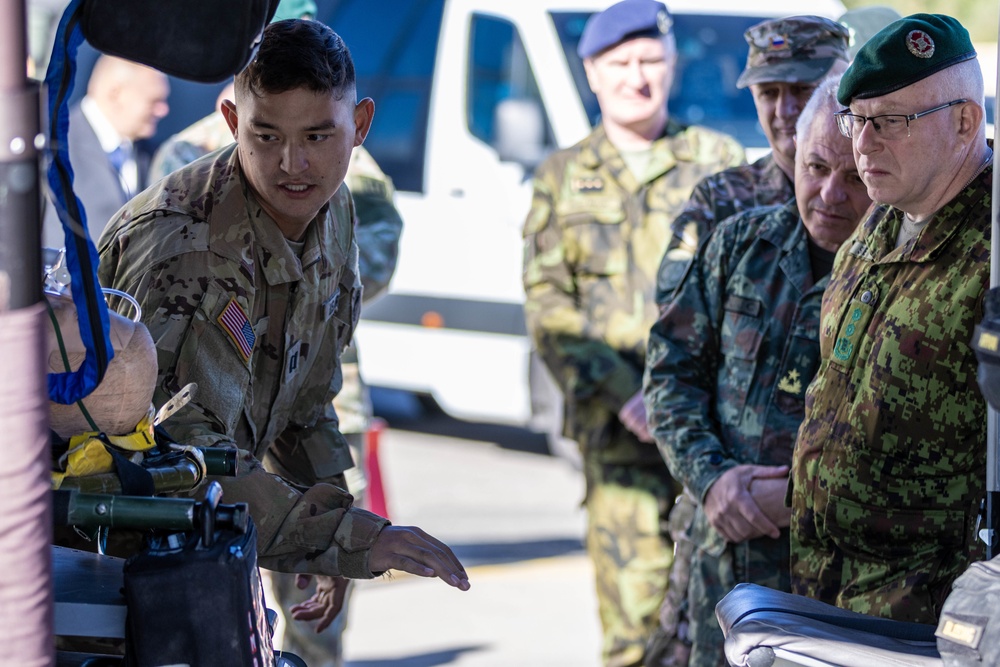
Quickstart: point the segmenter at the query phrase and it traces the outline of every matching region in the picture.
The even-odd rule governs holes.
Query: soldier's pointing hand
[[[371,550],[369,561],[370,570],[377,573],[393,569],[424,577],[438,577],[446,583],[463,591],[469,590],[470,586],[468,576],[460,562],[449,547],[439,540],[417,527],[386,526],[379,534]]]

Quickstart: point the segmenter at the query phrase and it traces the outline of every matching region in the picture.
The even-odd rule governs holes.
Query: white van
[[[610,0],[385,0],[320,1],[318,17],[342,35],[352,51],[357,68],[359,93],[376,100],[375,120],[365,146],[394,181],[404,225],[398,269],[386,295],[365,308],[359,330],[363,370],[368,383],[430,395],[449,415],[471,420],[532,426],[546,433],[558,428],[548,376],[534,367],[523,316],[521,228],[529,206],[531,170],[549,151],[574,144],[590,132],[599,115],[596,100],[588,88],[576,46],[587,17],[611,4]],[[742,35],[746,28],[764,19],[807,12],[835,18],[845,11],[839,0],[790,1],[676,0],[669,2],[679,46],[679,61],[670,106],[673,116],[687,123],[701,123],[733,135],[758,155],[766,146],[749,92],[736,90],[735,82],[744,65],[747,47]]]

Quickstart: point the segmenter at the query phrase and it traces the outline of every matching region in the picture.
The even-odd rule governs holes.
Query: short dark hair
[[[353,90],[355,83],[355,70],[350,52],[341,37],[326,25],[317,21],[298,19],[287,19],[269,24],[265,29],[259,50],[251,62],[234,78],[237,97],[250,94],[259,97],[269,94],[276,94],[299,88],[305,88],[320,93],[334,93],[337,99],[342,99],[343,95]]]

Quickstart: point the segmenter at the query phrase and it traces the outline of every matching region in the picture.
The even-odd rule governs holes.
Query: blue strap
[[[47,176],[54,200],[54,204],[64,231],[67,267],[71,277],[72,298],[77,310],[81,338],[86,350],[85,360],[76,371],[48,374],[48,393],[51,400],[63,404],[71,404],[89,395],[103,379],[107,366],[114,354],[110,339],[107,307],[97,278],[98,254],[87,230],[86,217],[83,205],[73,192],[73,173],[68,152],[68,100],[73,90],[76,71],[76,53],[84,38],[79,23],[84,0],[72,0],[61,18],[45,80],[47,90],[50,124],[47,150],[49,161]]]

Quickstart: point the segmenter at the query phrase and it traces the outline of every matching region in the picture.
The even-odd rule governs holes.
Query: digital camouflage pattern
[[[664,307],[681,281],[695,253],[717,224],[736,214],[753,208],[782,204],[794,197],[794,185],[769,153],[751,164],[736,166],[707,177],[697,184],[683,210],[671,224],[672,235],[658,271],[656,294],[656,302]]]
[[[661,309],[666,306],[687,270],[696,251],[718,223],[745,210],[784,203],[794,196],[794,185],[768,153],[751,164],[736,166],[706,177],[696,186],[683,212],[671,223],[672,235],[658,272],[656,292],[656,300]],[[689,560],[693,551],[689,533],[679,542],[675,539],[675,559],[671,576],[671,587],[683,588],[685,594],[669,592],[660,611],[661,627],[658,644],[672,644],[661,663],[645,667],[671,667],[688,663],[675,655],[688,640],[688,626],[684,617],[687,613],[687,595]],[[691,529],[689,524],[682,529],[687,532]],[[658,658],[651,655],[650,660]]]
[[[277,570],[363,577],[373,576],[367,565],[370,548],[386,520],[352,506],[352,496],[330,482],[341,483],[350,458],[331,403],[341,384],[339,354],[350,339],[359,314],[361,293],[351,200],[345,189],[340,190],[308,229],[300,257],[294,253],[274,223],[254,199],[241,176],[235,144],[174,173],[132,200],[101,235],[99,277],[102,284],[135,295],[157,348],[159,373],[154,402],[159,405],[192,380],[200,385],[196,398],[170,419],[171,435],[188,444],[239,448],[237,478],[219,478],[227,503],[248,502],[258,530],[261,567]],[[259,461],[266,453],[284,466],[293,485],[265,472]]]
[[[617,419],[618,410],[640,390],[648,331],[657,314],[654,297],[656,274],[669,237],[669,224],[687,200],[694,185],[708,174],[744,161],[742,148],[732,138],[700,127],[686,127],[670,121],[662,138],[654,142],[646,179],[637,181],[601,127],[575,146],[552,154],[536,171],[532,207],[525,224],[525,258],[526,322],[536,347],[565,396],[564,434],[581,444],[587,477],[588,549],[595,566],[607,665],[640,665],[646,641],[657,626],[657,611],[666,589],[673,548],[664,522],[679,489],[673,484],[655,444],[639,442]]]
[[[793,199],[784,205],[750,210],[725,220],[707,240],[673,298],[650,331],[644,395],[652,431],[673,474],[699,501],[692,528],[693,553],[688,608],[692,645],[691,666],[726,665],[723,649],[724,637],[715,616],[715,606],[736,583],[747,582],[788,590],[788,530],[777,540],[765,537],[732,546],[710,526],[701,504],[710,486],[726,471],[741,464],[790,465],[794,441],[803,416],[805,391],[819,364],[818,330],[821,300],[827,277],[814,282],[808,236]]]
[[[794,592],[858,612],[900,620],[935,623],[953,580],[973,561],[983,558],[983,548],[973,532],[979,504],[985,493],[986,439],[986,405],[977,384],[977,360],[970,345],[975,327],[983,317],[982,301],[989,286],[992,165],[935,215],[919,235],[894,249],[903,214],[893,207],[879,206],[839,252],[823,302],[820,330],[821,366],[806,396],[806,416],[799,433],[792,467],[792,579]]]
[[[737,82],[737,88],[745,88],[752,84],[780,82],[799,83],[817,82],[826,75],[837,59],[848,62],[848,52],[849,32],[844,26],[832,20],[817,16],[806,15],[767,20],[750,27],[743,35],[749,47],[746,65]]]

